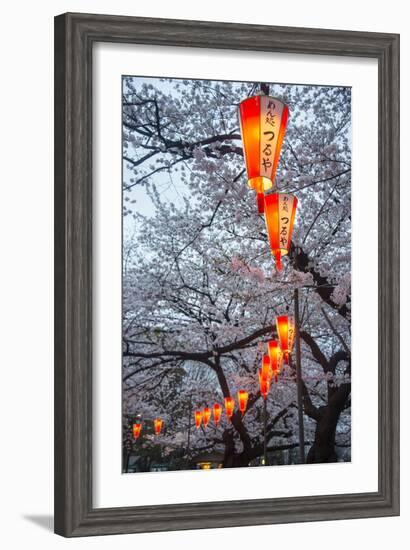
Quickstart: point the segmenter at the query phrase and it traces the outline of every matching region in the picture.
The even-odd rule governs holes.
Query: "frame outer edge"
[[[395,244],[393,256],[393,260],[396,264],[394,271],[395,277],[393,283],[393,291],[394,293],[393,302],[395,334],[395,341],[393,345],[395,352],[393,361],[395,366],[392,394],[395,394],[393,414],[393,423],[395,424],[393,432],[394,436],[393,453],[393,476],[392,480],[393,490],[393,500],[392,505],[395,515],[400,515],[400,35],[396,35],[393,40],[392,71],[392,78],[393,88],[392,92],[393,122],[393,144],[394,152],[392,158],[392,169],[395,188],[393,192],[396,197],[395,211],[399,213],[396,219],[395,233],[393,237]],[[395,103],[394,98],[398,101]]]
[[[381,239],[382,255],[384,259],[381,266],[381,271],[385,270],[384,280],[380,282],[383,312],[382,319],[386,326],[380,332],[380,338],[386,337],[386,344],[381,350],[383,359],[384,375],[381,389],[385,394],[381,400],[384,416],[381,427],[381,437],[386,437],[383,447],[386,461],[384,475],[380,481],[380,485],[390,503],[393,515],[400,515],[400,376],[400,209],[400,36],[395,34],[385,52],[383,68],[384,78],[384,86],[379,86],[386,92],[381,102],[383,112],[380,118],[384,127],[380,134],[381,165],[380,190],[381,200],[379,222],[382,234]],[[383,210],[383,204],[389,205]]]
[[[91,374],[91,355],[92,345],[91,334],[92,281],[91,188],[91,111],[87,112],[91,101],[88,72],[90,65],[86,52],[88,43],[86,34],[68,13],[55,17],[55,236],[55,367],[55,425],[55,483],[54,496],[55,518],[55,532],[64,536],[72,536],[89,513],[91,500],[91,399],[92,395]]]
[[[379,253],[382,260],[379,271],[379,355],[380,359],[379,370],[381,383],[379,390],[379,430],[380,434],[379,449],[380,462],[379,467],[379,485],[391,510],[391,515],[400,515],[400,394],[399,390],[400,380],[400,255],[400,205],[400,102],[399,35],[392,35],[390,43],[384,50],[379,61],[379,177],[380,184],[379,195]]]
[[[55,394],[55,532],[66,537],[201,528],[388,516],[399,514],[399,405],[398,401],[399,379],[399,289],[398,258],[399,154],[397,145],[399,137],[399,35],[252,25],[80,14],[63,14],[55,17]],[[387,321],[379,327],[380,375],[379,400],[379,492],[354,495],[339,495],[246,501],[97,509],[92,509],[92,435],[91,382],[92,336],[91,319],[92,297],[92,187],[91,183],[92,121],[91,105],[92,69],[91,59],[92,43],[97,40],[119,42],[225,48],[244,49],[373,57],[379,58],[379,242],[384,261],[379,267],[379,312]],[[258,44],[247,45],[256,32]],[[157,37],[160,29],[164,31],[164,37]]]
[[[67,527],[71,519],[70,515],[71,509],[70,503],[67,499],[67,487],[69,481],[66,474],[67,462],[67,446],[66,435],[68,427],[68,419],[66,413],[67,378],[66,349],[66,308],[67,304],[66,295],[66,275],[67,271],[66,254],[66,205],[67,177],[65,168],[67,155],[66,132],[67,127],[66,114],[69,98],[67,93],[66,68],[68,64],[66,42],[66,15],[60,15],[54,19],[54,123],[55,128],[54,139],[54,153],[55,157],[54,172],[54,258],[54,333],[55,337],[54,360],[54,493],[54,528],[56,533],[63,534],[67,532]]]

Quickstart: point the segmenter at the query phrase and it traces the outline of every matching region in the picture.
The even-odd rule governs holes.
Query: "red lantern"
[[[238,400],[239,408],[242,414],[243,416],[246,410],[248,399],[248,392],[244,390],[239,390],[238,393]]]
[[[268,350],[271,366],[272,371],[272,375],[275,376],[275,380],[277,383],[278,375],[281,371],[282,365],[282,351],[278,341],[268,341]]]
[[[198,430],[201,424],[202,418],[202,411],[198,410],[196,410],[194,414],[195,424],[195,425]]]
[[[294,221],[297,205],[297,199],[294,195],[283,193],[272,193],[264,197],[265,213],[265,218],[271,251],[275,258],[277,270],[281,270],[282,266],[281,261],[281,257],[288,254],[292,236]]]
[[[267,399],[270,387],[270,380],[271,380],[269,376],[264,375],[262,370],[261,368],[258,372],[259,380],[260,392],[264,399]]]
[[[225,397],[225,404],[226,414],[229,419],[232,417],[234,411],[235,403],[234,398],[230,397]]]
[[[133,436],[135,440],[139,438],[141,432],[142,426],[143,425],[139,422],[137,422],[133,424]]]
[[[203,424],[205,428],[208,424],[211,416],[211,410],[207,407],[205,407],[202,413]]]
[[[276,318],[276,326],[279,340],[280,344],[285,360],[289,365],[289,356],[292,351],[294,343],[295,337],[295,320],[293,316],[282,315]]]
[[[215,425],[217,426],[219,422],[221,417],[222,409],[221,405],[219,403],[215,403],[213,406],[213,413]]]
[[[284,103],[273,97],[262,95],[247,98],[239,104],[239,118],[245,159],[248,177],[248,184],[257,194],[259,212],[263,213],[263,195],[265,191],[271,188],[275,179],[276,172],[287,124],[289,109]]]
[[[154,430],[156,435],[159,435],[161,431],[163,423],[162,419],[158,418],[157,417],[154,421]]]
[[[262,358],[262,365],[261,372],[263,377],[265,377],[270,380],[272,376],[271,360],[269,355],[264,355]]]

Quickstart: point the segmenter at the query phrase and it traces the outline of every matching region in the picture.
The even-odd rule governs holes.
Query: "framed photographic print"
[[[388,34],[65,13],[55,19],[55,531],[63,536],[76,536],[398,515],[399,504],[399,36]]]

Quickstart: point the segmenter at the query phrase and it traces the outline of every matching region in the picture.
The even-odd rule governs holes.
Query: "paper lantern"
[[[206,407],[205,407],[202,412],[202,419],[204,427],[207,427],[208,424],[211,416],[211,412],[210,408]]]
[[[247,405],[248,399],[248,392],[244,390],[239,390],[238,393],[238,400],[239,410],[241,411],[242,415],[245,413]]]
[[[271,379],[272,375],[271,360],[269,355],[264,355],[262,358],[262,365],[261,370],[262,376],[267,377],[265,378]]]
[[[279,342],[274,340],[268,342],[268,350],[270,361],[272,372],[272,374],[275,378],[276,383],[278,379],[278,375],[282,368],[282,351]]]
[[[265,213],[265,219],[269,240],[271,250],[276,262],[276,266],[277,270],[281,270],[282,266],[281,261],[281,257],[288,254],[292,236],[293,228],[297,205],[297,199],[294,195],[285,193],[272,193],[264,197]]]
[[[234,410],[235,404],[234,398],[230,397],[226,397],[225,400],[225,404],[226,414],[228,418],[231,418],[233,414]]]
[[[132,429],[133,427],[133,436],[135,440],[139,438],[141,432],[142,426],[143,425],[139,422],[135,422],[137,423],[134,423]]]
[[[197,409],[194,413],[194,416],[196,429],[200,429],[199,428],[201,424],[202,418],[202,411],[198,410]]]
[[[270,382],[271,378],[268,376],[264,375],[262,369],[259,369],[258,374],[259,378],[259,382],[260,392],[264,399],[267,399],[270,387]]]
[[[213,406],[213,414],[215,425],[217,426],[220,420],[222,412],[222,408],[220,404],[219,403],[215,403]]]
[[[288,119],[289,109],[285,104],[276,98],[264,95],[259,95],[247,98],[239,104],[239,117],[244,154],[247,171],[249,187],[255,190],[257,194],[259,212],[263,212],[263,193],[272,187],[275,177]]]
[[[159,435],[161,431],[163,423],[162,419],[158,418],[157,417],[154,421],[154,430],[156,435]]]
[[[276,318],[276,325],[279,341],[283,354],[285,360],[289,364],[289,356],[292,351],[294,345],[295,337],[295,320],[293,316],[282,315]]]

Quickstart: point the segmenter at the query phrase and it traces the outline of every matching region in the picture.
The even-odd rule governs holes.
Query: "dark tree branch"
[[[348,306],[350,303],[350,295],[348,298],[347,302],[341,306],[333,301],[332,295],[335,287],[328,279],[320,274],[311,264],[309,256],[305,253],[301,247],[296,247],[292,241],[289,254],[292,264],[295,269],[304,273],[310,273],[312,276],[315,283],[315,290],[320,297],[331,307],[348,320],[350,317],[350,310]]]

